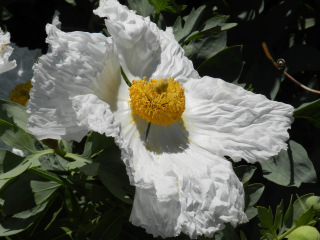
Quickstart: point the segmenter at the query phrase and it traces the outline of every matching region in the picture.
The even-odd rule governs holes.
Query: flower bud
[[[306,205],[309,209],[312,206],[314,210],[318,213],[320,213],[320,197],[318,196],[312,196],[308,198],[307,197],[306,204]]]
[[[288,240],[320,240],[320,234],[315,227],[307,226],[301,226],[296,229],[288,235]]]

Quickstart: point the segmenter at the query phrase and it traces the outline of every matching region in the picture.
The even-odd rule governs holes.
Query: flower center
[[[174,80],[173,78],[163,79],[151,79],[147,81],[146,77],[141,80],[133,80],[132,85],[129,89],[130,101],[132,112],[142,118],[148,122],[155,124],[164,125],[170,125],[174,122],[180,119],[181,116],[185,109],[185,99],[184,90],[179,82]]]
[[[15,102],[24,106],[26,105],[30,97],[29,94],[30,90],[32,87],[31,81],[29,80],[28,82],[17,85],[10,93],[9,96],[11,101]]]

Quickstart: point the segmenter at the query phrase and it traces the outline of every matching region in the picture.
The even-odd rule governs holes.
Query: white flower
[[[28,129],[42,139],[47,138],[80,140],[91,130],[114,137],[122,152],[122,159],[126,165],[131,183],[136,186],[136,191],[133,208],[130,219],[135,225],[144,227],[148,233],[161,237],[177,236],[182,232],[193,238],[203,234],[211,238],[215,232],[224,228],[224,224],[229,222],[234,226],[247,220],[244,210],[244,193],[242,185],[234,173],[230,162],[225,159],[226,155],[237,161],[244,159],[250,162],[263,161],[287,148],[285,141],[289,138],[287,131],[292,121],[293,108],[285,104],[269,100],[264,96],[247,91],[240,87],[212,77],[200,77],[193,67],[192,62],[184,56],[184,51],[175,40],[170,27],[164,32],[147,18],[142,18],[114,0],[100,1],[100,7],[94,12],[102,17],[107,17],[106,26],[112,38],[107,38],[102,35],[79,32],[64,33],[51,25],[47,25],[48,41],[52,48],[52,52],[40,58],[34,69],[33,87],[28,105],[29,120]],[[130,90],[120,72],[120,65],[132,84]],[[152,121],[147,138],[148,123],[145,119]],[[156,80],[133,82],[144,78]]]
[[[9,61],[9,58],[13,50],[12,47],[9,46],[10,42],[10,33],[8,32],[4,34],[0,27],[0,74],[4,72],[8,71],[16,67],[16,65],[15,60],[11,61]]]

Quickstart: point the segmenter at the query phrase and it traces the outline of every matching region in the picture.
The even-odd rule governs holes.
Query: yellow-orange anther
[[[129,89],[130,101],[131,108],[133,113],[144,119],[148,122],[155,124],[164,125],[170,125],[174,122],[179,120],[181,116],[185,109],[185,99],[184,90],[181,84],[177,81],[172,78],[166,79],[150,79],[149,81],[145,78],[141,80],[133,80],[132,85]]]
[[[32,87],[31,81],[29,80],[28,82],[17,85],[11,92],[9,95],[11,101],[15,102],[24,106],[26,105],[30,97],[29,94]]]

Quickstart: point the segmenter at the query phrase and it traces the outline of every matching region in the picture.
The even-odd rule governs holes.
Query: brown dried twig
[[[270,60],[277,70],[282,71],[283,74],[292,81],[294,82],[302,88],[308,91],[318,94],[320,94],[320,91],[312,89],[302,84],[294,78],[284,70],[285,66],[285,60],[283,59],[278,59],[277,62],[273,59],[270,53],[266,43],[264,42],[262,42],[262,47],[265,53],[266,57]]]

